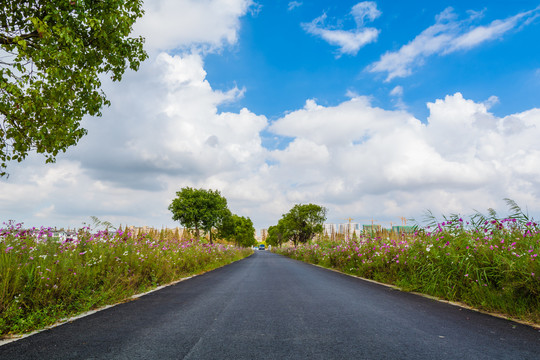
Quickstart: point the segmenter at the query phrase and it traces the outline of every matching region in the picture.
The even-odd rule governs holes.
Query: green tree
[[[284,228],[283,226],[283,222],[284,221],[280,220],[277,225],[271,226],[268,229],[268,237],[266,238],[266,242],[268,245],[277,246],[281,247],[286,237],[286,233]]]
[[[101,88],[100,74],[107,74],[115,81],[120,81],[127,67],[136,71],[147,56],[143,48],[144,38],[129,38],[134,22],[143,15],[142,0],[0,0],[0,111],[0,176],[5,176],[8,161],[23,161],[31,150],[45,155],[47,163],[54,162],[58,153],[76,144],[87,131],[79,125],[84,115],[100,116],[102,106],[110,104]]]
[[[168,209],[173,213],[172,220],[179,221],[186,229],[195,230],[196,237],[200,239],[200,229],[210,236],[210,243],[213,243],[212,238],[212,229],[220,227],[224,219],[231,215],[227,205],[227,200],[222,196],[218,190],[195,189],[187,186],[176,193],[177,197],[173,200]]]
[[[219,231],[219,236],[225,239],[229,240],[234,241],[236,245],[246,247],[253,246],[257,244],[255,237],[255,229],[252,221],[249,217],[245,217],[234,214],[229,214],[231,215],[225,218]]]
[[[323,231],[323,224],[326,219],[326,215],[327,209],[318,205],[312,204],[296,204],[286,215],[285,213],[278,224],[280,227],[281,233],[286,240],[292,240],[296,247],[299,243],[305,243],[313,238],[315,234],[319,233]]]

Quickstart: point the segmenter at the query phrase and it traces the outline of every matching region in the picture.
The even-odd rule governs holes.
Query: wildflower
[[[466,277],[467,277],[470,275],[468,274],[463,275]]]

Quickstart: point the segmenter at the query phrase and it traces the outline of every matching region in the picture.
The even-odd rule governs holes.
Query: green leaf
[[[65,152],[69,147],[75,145],[87,132],[79,126],[84,115],[100,116],[102,106],[111,104],[100,89],[101,85],[99,78],[101,74],[107,74],[114,80],[120,80],[127,67],[136,70],[147,57],[143,47],[144,39],[128,37],[134,23],[143,13],[141,1],[121,0],[79,1],[74,4],[64,0],[37,0],[32,2],[16,1],[4,1],[0,3],[0,37],[6,40],[0,46],[4,50],[14,54],[0,70],[0,121],[5,131],[0,132],[0,159],[6,159],[9,155],[11,160],[3,161],[0,167],[3,177],[9,161],[22,161],[31,150],[41,153],[47,158],[46,162],[53,162],[59,151]]]

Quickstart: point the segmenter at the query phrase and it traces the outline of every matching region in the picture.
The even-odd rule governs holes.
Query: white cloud
[[[483,103],[488,110],[495,105],[499,103],[499,99],[498,97],[493,95],[494,96],[491,96]]]
[[[290,11],[303,5],[303,3],[298,1],[290,1],[288,4],[288,11]]]
[[[412,214],[420,214],[427,209],[447,214],[451,212],[471,213],[474,209],[483,210],[491,206],[504,209],[501,203],[504,197],[512,198],[535,212],[540,211],[537,204],[540,199],[540,145],[535,140],[540,134],[540,109],[500,118],[489,113],[487,105],[464,99],[460,92],[428,104],[431,113],[426,124],[402,111],[389,111],[373,107],[366,98],[358,97],[334,107],[325,107],[312,103],[303,109],[292,112],[270,125],[270,131],[295,139],[286,149],[272,153],[275,158],[282,160],[273,170],[275,178],[287,185],[286,197],[291,200],[319,202],[329,206],[335,219],[349,216],[366,217],[372,215],[394,219]],[[309,150],[313,153],[312,161],[287,161],[297,156],[302,159]]]
[[[471,13],[468,19],[459,21],[451,8],[448,8],[436,17],[436,23],[425,30],[407,44],[401,47],[398,51],[385,53],[378,61],[368,66],[367,70],[371,72],[384,72],[388,74],[385,81],[389,81],[397,77],[405,77],[410,75],[415,67],[421,66],[427,57],[437,54],[444,55],[461,50],[466,50],[478,46],[487,41],[498,39],[510,31],[526,25],[533,19],[539,15],[539,8],[521,13],[503,20],[496,20],[485,26],[468,26],[471,22],[479,17],[477,13]]]
[[[226,44],[236,44],[238,31],[240,25],[239,18],[247,13],[250,7],[254,5],[253,0],[209,0],[205,1],[193,0],[153,0],[144,3],[145,13],[143,18],[138,21],[135,27],[135,32],[146,38],[147,49],[151,52],[190,48],[194,46],[212,50],[221,47]]]
[[[527,24],[533,18],[538,17],[538,7],[537,9],[520,13],[504,20],[495,20],[487,26],[480,26],[471,29],[454,39],[453,40],[450,47],[446,52],[448,53],[459,50],[465,50],[477,46],[486,41],[499,38],[506,33],[522,24]]]
[[[308,99],[304,108],[293,111],[272,123],[267,129],[277,135],[290,137],[294,140],[283,150],[268,151],[261,146],[260,134],[268,120],[245,109],[237,113],[218,113],[216,105],[235,95],[214,91],[204,77],[202,58],[196,54],[177,56],[162,54],[159,62],[126,79],[127,83],[115,91],[112,109],[90,127],[90,132],[81,145],[52,165],[40,165],[41,159],[35,156],[15,168],[8,180],[2,180],[0,219],[19,219],[30,225],[79,225],[93,215],[120,224],[174,226],[167,208],[176,191],[185,185],[218,189],[228,198],[232,212],[250,216],[258,227],[271,225],[295,203],[310,202],[322,204],[330,209],[329,220],[338,222],[349,216],[363,222],[373,215],[379,222],[413,216],[420,217],[426,208],[438,213],[460,212],[465,214],[490,207],[504,209],[503,198],[512,198],[533,213],[539,213],[540,193],[540,108],[500,118],[490,113],[486,104],[466,99],[459,93],[428,103],[430,115],[426,124],[404,111],[386,110],[372,106],[368,97],[356,96],[336,106],[326,107]],[[119,90],[149,88],[144,101],[132,102],[133,95]]]
[[[403,95],[403,87],[398,85],[391,90],[390,95],[400,97],[404,96]]]
[[[146,15],[137,27],[139,33],[146,36],[150,59],[143,63],[139,71],[126,73],[121,83],[103,82],[104,89],[112,103],[112,107],[103,109],[103,118],[86,118],[82,124],[89,132],[76,147],[59,156],[56,164],[44,165],[41,157],[33,155],[25,162],[10,167],[10,178],[1,180],[0,200],[3,204],[0,219],[17,219],[30,225],[77,226],[93,215],[118,223],[145,224],[157,226],[172,223],[167,207],[175,192],[182,186],[209,186],[221,174],[234,174],[227,177],[222,189],[230,187],[242,179],[251,177],[260,164],[264,164],[264,153],[259,134],[268,122],[264,116],[258,116],[245,109],[235,113],[217,111],[218,106],[227,102],[236,101],[243,96],[244,89],[233,88],[227,91],[214,90],[205,78],[203,52],[219,50],[224,44],[233,44],[236,40],[240,17],[253,2],[244,0],[182,1],[162,1],[145,3]],[[171,55],[159,49],[185,49],[178,55]]]
[[[375,2],[368,1],[364,1],[357,4],[352,7],[351,12],[358,26],[360,27],[364,25],[366,18],[369,22],[373,21],[381,15],[381,12],[378,10]]]
[[[306,32],[320,37],[328,43],[339,47],[339,55],[345,54],[356,55],[360,49],[367,44],[376,41],[379,33],[378,29],[368,27],[364,27],[365,20],[372,21],[380,16],[381,12],[376,7],[376,3],[367,1],[359,3],[352,7],[351,14],[356,22],[356,28],[351,30],[334,29],[324,25],[328,15],[324,14],[309,23],[303,23],[302,26]]]
[[[193,2],[156,2],[149,5],[155,14],[163,14],[163,28],[193,25],[180,35],[164,33],[167,38],[148,37],[152,57],[136,72],[128,72],[121,83],[104,82],[104,87],[113,105],[103,110],[103,118],[86,118],[83,124],[90,132],[78,145],[59,157],[56,164],[43,165],[43,157],[34,155],[10,168],[10,178],[0,180],[0,220],[16,219],[30,226],[79,226],[92,215],[117,224],[176,226],[167,208],[176,191],[185,186],[219,189],[228,200],[233,212],[251,217],[259,228],[273,224],[296,202],[314,202],[329,207],[329,221],[340,221],[350,215],[358,221],[374,216],[380,221],[420,215],[426,208],[438,212],[469,212],[473,209],[500,208],[504,197],[512,198],[534,213],[540,213],[540,109],[535,109],[499,118],[488,111],[497,98],[493,97],[482,103],[470,100],[457,93],[429,103],[430,116],[425,124],[402,109],[398,111],[374,107],[369,98],[348,92],[350,99],[335,106],[323,106],[310,98],[302,109],[296,109],[269,125],[267,118],[245,109],[235,112],[219,112],[220,105],[242,99],[245,89],[236,87],[223,91],[214,89],[207,79],[201,46],[211,50],[235,41],[238,18],[249,1],[223,1],[224,6],[236,11],[216,12],[217,1],[197,2],[194,10],[212,15],[216,24],[222,24],[220,32],[204,34],[190,11],[178,13],[176,17],[168,13],[176,6],[187,6]],[[269,151],[262,146],[261,134],[264,130],[293,139],[285,149]],[[358,23],[370,20],[377,14],[368,8],[356,12]],[[173,53],[156,51],[177,42],[190,50]],[[405,90],[397,85],[390,93],[399,100]],[[437,21],[452,21],[452,12],[446,12]]]
[[[176,192],[183,186],[210,187],[218,185],[220,190],[234,192],[237,183],[259,176],[257,169],[263,165],[266,151],[261,144],[260,132],[267,126],[267,119],[244,109],[236,113],[217,111],[217,106],[226,101],[234,101],[242,92],[235,88],[225,92],[213,90],[206,79],[201,56],[197,54],[171,55],[162,52],[155,60],[144,65],[139,72],[128,74],[121,84],[105,84],[112,104],[101,119],[87,119],[85,125],[90,132],[77,147],[60,156],[57,164],[44,165],[38,156],[31,157],[29,161],[13,167],[11,176],[3,181],[0,201],[7,206],[0,214],[0,218],[12,217],[33,224],[49,219],[49,225],[79,225],[93,215],[117,223],[140,225],[173,225],[167,207]],[[260,196],[259,184],[244,184],[243,189],[251,188],[253,196]]]
[[[404,91],[402,86],[398,85],[399,86],[395,86],[390,92],[390,95],[394,97],[393,101],[394,103],[396,108],[402,110],[406,110],[407,106],[403,100],[403,97]]]

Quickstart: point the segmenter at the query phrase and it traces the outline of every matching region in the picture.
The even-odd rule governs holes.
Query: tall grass
[[[88,228],[81,229],[75,239],[62,240],[53,237],[49,228],[23,230],[21,224],[7,223],[0,231],[0,335],[26,332],[49,325],[63,318],[108,304],[118,302],[135,294],[189,275],[216,268],[249,255],[253,251],[221,244],[211,245],[192,239],[181,239],[162,233],[134,235],[120,230],[113,233],[103,232],[91,233]]]
[[[489,218],[477,214],[467,222],[455,215],[442,222],[419,228],[412,234],[402,234],[396,238],[376,236],[362,236],[358,238],[335,241],[323,238],[302,246],[275,250],[287,256],[389,284],[393,284],[407,291],[416,291],[449,300],[463,302],[477,308],[500,313],[540,324],[540,226],[526,217],[512,217],[498,220],[492,212]]]

